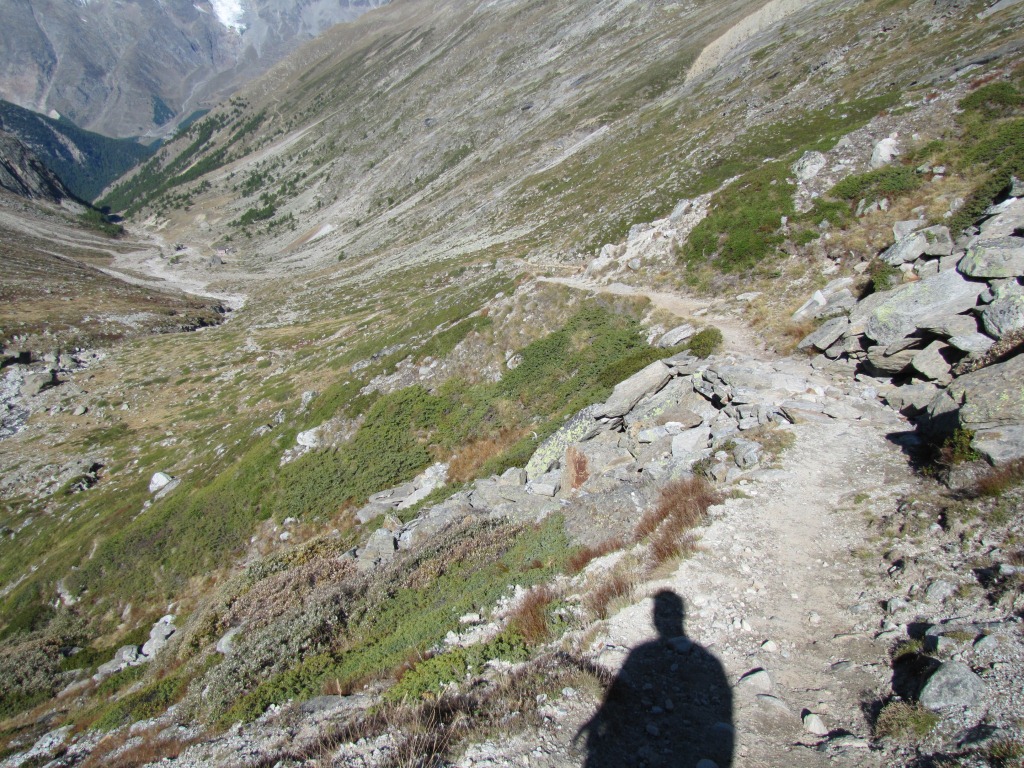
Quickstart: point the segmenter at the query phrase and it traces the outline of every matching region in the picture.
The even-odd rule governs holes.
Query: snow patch
[[[240,34],[246,28],[242,21],[245,10],[242,4],[242,0],[209,0],[215,15],[222,25]]]

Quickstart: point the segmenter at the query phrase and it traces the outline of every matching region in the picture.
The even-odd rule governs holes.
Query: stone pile
[[[840,419],[888,419],[874,387],[854,383],[844,391],[834,388],[826,375],[809,379],[802,372],[805,367],[728,357],[701,360],[686,352],[651,364],[616,386],[607,401],[584,408],[538,445],[525,468],[511,468],[501,475],[478,480],[442,503],[425,508],[416,518],[404,523],[394,513],[425,494],[419,493],[432,469],[409,484],[375,494],[357,516],[363,523],[384,514],[384,522],[361,548],[352,552],[361,568],[371,569],[389,561],[399,551],[415,548],[452,523],[472,517],[535,521],[570,505],[602,499],[620,499],[622,489],[639,489],[701,474],[718,482],[730,482],[759,469],[764,449],[757,438],[774,425]]]
[[[1001,340],[1008,352],[1024,324],[1024,199],[1012,198],[988,210],[986,218],[954,242],[947,228],[920,221],[897,222],[894,229],[895,242],[878,257],[883,263],[902,272],[904,283],[892,289],[877,291],[854,303],[848,294],[849,278],[837,280],[815,295],[795,313],[794,319],[815,317],[826,321],[799,343],[798,348],[821,353],[814,365],[825,368],[833,360],[853,364],[860,373],[893,382],[883,393],[888,403],[909,417],[918,418],[927,433],[940,437],[960,428],[975,432],[972,446],[993,464],[1024,456],[1024,402],[1019,393],[1022,359],[1012,356],[975,372],[957,376],[985,358]]]

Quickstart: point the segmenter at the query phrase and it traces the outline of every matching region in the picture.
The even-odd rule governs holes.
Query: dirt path
[[[764,469],[724,490],[732,496],[714,508],[710,526],[700,529],[699,551],[668,575],[638,586],[635,601],[603,622],[584,650],[612,672],[646,665],[648,678],[630,716],[641,720],[636,748],[646,750],[637,765],[694,767],[702,757],[737,767],[881,766],[885,759],[869,748],[871,730],[865,704],[886,695],[891,675],[888,656],[892,639],[876,638],[883,622],[879,604],[884,597],[877,573],[857,553],[870,537],[864,510],[873,505],[892,506],[892,499],[912,487],[913,477],[891,435],[910,428],[894,411],[879,407],[873,394],[844,374],[835,376],[813,370],[805,358],[773,359],[742,321],[699,299],[623,285],[597,286],[576,278],[545,278],[574,289],[628,296],[647,296],[653,304],[684,319],[696,316],[720,327],[739,366],[752,357],[762,369],[808,380],[808,398],[829,405],[833,415],[782,427],[795,437],[773,468]],[[467,754],[460,767],[518,763],[554,767],[605,765],[570,739],[595,716],[594,705],[567,696],[552,707],[558,713],[549,729],[518,738],[504,748]],[[693,642],[692,650],[674,656],[664,632],[654,628],[655,595],[666,591],[681,598],[685,620],[677,632]],[[724,721],[735,747],[731,763],[700,739],[679,737],[680,730],[709,729],[708,710]],[[691,703],[685,693],[668,694],[670,681],[692,669],[704,669]],[[808,732],[803,715],[816,713],[830,736]]]
[[[888,683],[887,640],[875,640],[877,602],[865,593],[864,564],[854,554],[868,536],[859,500],[894,494],[910,479],[898,451],[885,436],[887,432],[904,428],[895,416],[883,421],[842,420],[793,426],[796,443],[782,455],[781,469],[768,471],[739,487],[746,497],[727,500],[701,537],[701,551],[668,578],[645,585],[648,595],[666,588],[682,597],[687,609],[686,635],[718,659],[732,688],[736,752],[733,766],[827,766],[839,758],[845,766],[878,766],[879,757],[865,747],[871,732],[862,707],[866,694],[883,690]],[[651,623],[652,600],[645,599],[614,616],[608,623],[605,642],[612,660],[657,637]],[[842,730],[854,735],[838,753],[816,751],[821,738],[805,732],[801,718],[804,710],[819,714],[830,731]],[[744,675],[761,667],[769,674],[763,686],[740,681]]]
[[[695,323],[710,323],[723,331],[725,351],[760,357],[764,354],[763,344],[741,319],[703,298],[647,289],[616,282],[608,285],[597,284],[577,277],[539,277],[538,281],[559,284],[576,290],[620,296],[648,298],[654,306],[673,314],[682,321],[691,321]]]

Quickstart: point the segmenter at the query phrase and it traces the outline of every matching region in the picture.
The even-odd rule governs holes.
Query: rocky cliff
[[[19,0],[0,7],[0,46],[6,52],[0,70],[0,97],[43,114],[61,114],[85,128],[116,137],[165,135],[191,113],[205,109],[297,47],[334,24],[351,20],[381,3],[376,0],[297,2],[290,0],[261,0],[250,2],[219,0],[157,2],[153,0],[70,2],[62,0]]]

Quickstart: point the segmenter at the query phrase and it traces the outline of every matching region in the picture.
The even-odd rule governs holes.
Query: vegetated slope
[[[173,0],[169,2],[94,0],[76,4],[55,0],[30,0],[0,5],[0,46],[6,54],[0,65],[0,97],[46,115],[54,111],[91,130],[118,137],[167,135],[191,114],[219,100],[297,47],[336,23],[352,20],[382,0],[249,0],[245,3]]]
[[[0,257],[3,261],[4,277],[0,292],[0,346],[10,353],[24,352],[37,358],[63,350],[103,347],[117,341],[149,333],[177,331],[221,322],[218,303],[148,286],[134,285],[102,271],[116,253],[128,253],[140,247],[137,241],[114,239],[112,228],[96,212],[83,206],[73,206],[71,210],[45,208],[0,192]]]
[[[379,525],[399,529],[404,523],[387,518],[356,526],[352,512],[375,487],[407,480],[434,459],[460,460],[468,480],[523,462],[538,441],[578,407],[658,356],[637,330],[664,322],[646,303],[605,301],[569,321],[579,305],[570,292],[521,281],[519,254],[552,264],[670,209],[679,194],[716,188],[725,178],[743,177],[715,197],[700,239],[707,247],[654,261],[643,277],[670,283],[708,270],[750,280],[784,303],[787,288],[770,280],[861,236],[870,251],[872,219],[857,220],[850,189],[826,201],[846,211],[834,224],[823,209],[793,225],[800,238],[787,239],[781,219],[792,205],[789,162],[875,119],[859,139],[864,164],[882,126],[909,126],[933,104],[953,106],[951,71],[1006,78],[1019,42],[1006,15],[984,23],[967,8],[885,3],[806,9],[746,40],[700,82],[685,84],[685,66],[667,80],[655,80],[648,57],[671,47],[669,25],[643,24],[661,10],[603,5],[590,18],[531,3],[490,6],[392,6],[362,20],[356,52],[324,60],[303,78],[309,58],[297,59],[201,123],[110,199],[142,204],[137,218],[163,237],[193,243],[195,256],[160,264],[165,272],[243,281],[261,269],[250,303],[233,322],[194,339],[168,336],[127,346],[89,372],[88,387],[41,393],[29,430],[1,446],[8,486],[3,522],[4,639],[27,658],[53,647],[40,674],[20,684],[13,709],[25,709],[81,676],[79,723],[109,727],[157,712],[209,675],[231,717],[256,717],[268,704],[359,684],[384,686],[403,671],[390,644],[383,653],[358,633],[367,614],[332,574],[301,566],[341,557]],[[157,673],[128,668],[95,689],[85,678],[123,643],[136,643],[173,600],[175,614],[195,620],[194,642]],[[426,653],[441,627],[419,623],[436,597],[429,585],[447,573],[443,554],[387,589],[390,635]],[[949,129],[950,146],[908,147],[916,161],[950,157],[950,176],[930,189],[944,211],[984,173],[959,153],[960,132],[948,114],[925,124],[927,136]],[[277,621],[265,647],[226,666],[209,646],[238,621]],[[460,567],[524,580],[561,562],[550,552],[495,566],[455,551]],[[59,484],[74,453],[105,458],[106,474],[88,490]],[[692,39],[716,40],[751,8],[734,8]],[[475,656],[431,678],[441,660],[411,679],[451,681],[483,661]],[[154,499],[147,484],[157,470],[181,480],[169,495]],[[228,244],[225,270],[211,273],[205,248]],[[313,429],[336,436],[303,453],[296,441]],[[90,407],[86,430],[65,413],[73,401]],[[489,41],[532,45],[503,60]],[[269,619],[257,610],[266,593],[281,597]],[[309,268],[278,280],[282,258]],[[287,599],[299,592],[317,606],[307,614]],[[538,533],[527,528],[507,533],[509,547]],[[399,95],[421,111],[403,121]],[[85,644],[86,655],[61,657],[59,649]],[[231,616],[238,594],[264,582]],[[334,36],[302,53],[306,58],[338,41]],[[142,676],[146,686],[113,702]],[[282,660],[279,638],[296,642]],[[847,186],[870,188],[873,177]]]
[[[566,4],[449,2],[406,4],[380,9],[308,46],[244,93],[241,100],[214,111],[105,200],[115,208],[140,217],[153,214],[179,236],[207,248],[227,242],[251,244],[241,270],[328,263],[343,251],[347,258],[371,256],[376,268],[454,254],[569,257],[622,237],[632,223],[667,214],[679,198],[707,190],[767,157],[782,158],[836,138],[901,99],[900,89],[913,85],[916,96],[1014,38],[1011,31],[957,12],[956,24],[916,4],[812,4],[803,8],[778,6],[791,14],[781,23],[731,38],[728,32],[759,6],[740,2],[692,5]],[[713,41],[724,53],[716,68],[687,82],[688,66]],[[922,12],[935,23],[919,24]]]
[[[145,146],[132,139],[116,139],[81,129],[66,118],[56,119],[39,114],[4,101],[0,101],[0,128],[17,136],[36,154],[46,167],[57,174],[73,194],[85,201],[94,201],[105,187],[152,153],[154,148]]]

